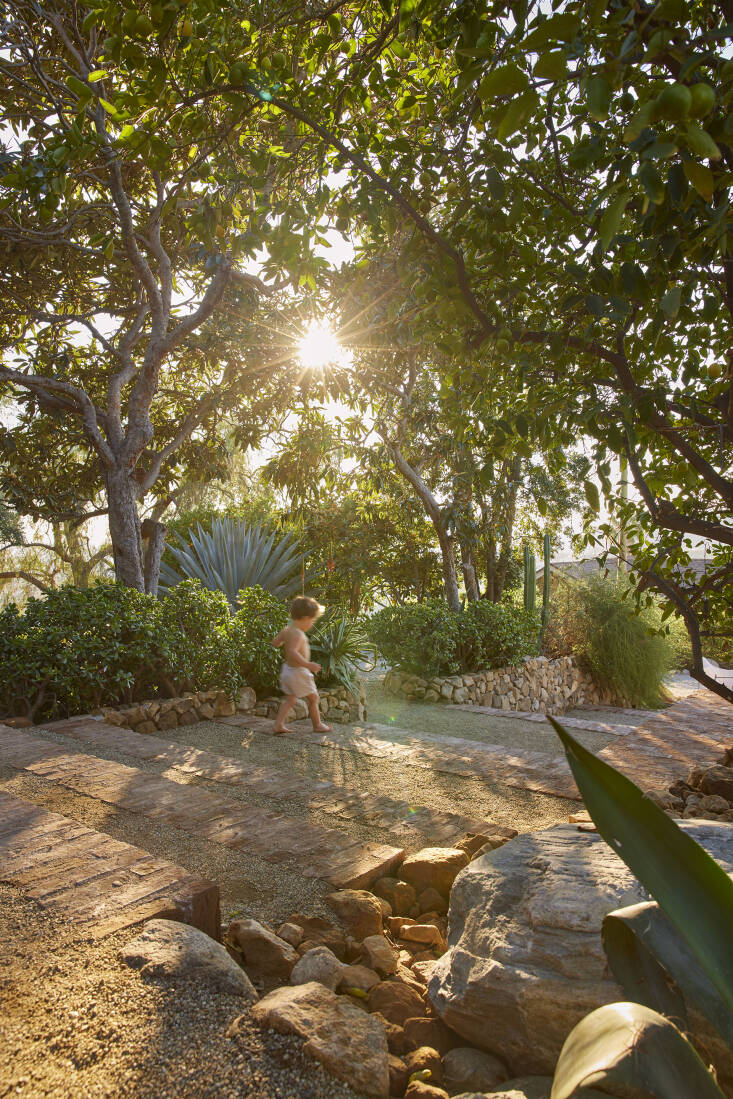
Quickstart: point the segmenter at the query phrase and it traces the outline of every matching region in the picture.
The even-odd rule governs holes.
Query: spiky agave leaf
[[[236,608],[239,591],[244,588],[260,586],[279,598],[286,598],[294,593],[300,584],[305,556],[300,550],[298,541],[289,534],[280,536],[259,524],[248,526],[244,520],[235,520],[226,517],[215,519],[209,532],[200,525],[179,537],[179,544],[169,546],[177,567],[162,563],[160,573],[160,589],[162,594],[185,579],[198,579],[208,590],[223,590],[232,609]]]

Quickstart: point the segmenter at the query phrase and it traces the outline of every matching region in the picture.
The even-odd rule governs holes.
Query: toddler
[[[285,661],[282,667],[280,679],[281,688],[286,697],[278,710],[273,729],[274,736],[292,732],[285,724],[285,720],[299,698],[305,697],[314,732],[329,732],[331,727],[322,722],[319,709],[318,691],[313,676],[322,670],[320,664],[310,661],[310,646],[306,635],[325,609],[313,598],[302,596],[293,600],[290,609],[291,623],[277,634],[271,643],[276,647],[284,646]]]

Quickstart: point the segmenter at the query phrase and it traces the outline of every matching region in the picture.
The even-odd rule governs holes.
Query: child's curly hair
[[[310,597],[301,596],[294,599],[290,606],[290,615],[293,620],[308,618],[319,618],[323,613],[325,608],[314,599]]]

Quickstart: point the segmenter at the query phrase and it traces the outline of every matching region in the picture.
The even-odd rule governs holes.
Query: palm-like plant
[[[376,654],[362,623],[354,618],[336,612],[325,616],[310,632],[311,658],[322,665],[322,683],[336,682],[354,693],[358,692],[357,672],[374,666]]]
[[[224,591],[232,611],[237,607],[239,590],[259,586],[280,598],[286,598],[294,593],[301,584],[305,555],[300,551],[298,541],[289,535],[280,535],[258,524],[250,526],[244,521],[224,517],[213,520],[210,533],[198,523],[196,529],[189,529],[186,536],[179,536],[179,544],[169,547],[178,567],[162,562],[160,573],[160,586],[162,594],[185,579],[198,579],[207,589]]]

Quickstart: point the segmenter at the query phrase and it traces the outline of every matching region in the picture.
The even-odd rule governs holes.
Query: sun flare
[[[305,333],[298,342],[298,356],[302,367],[310,369],[317,369],[342,362],[344,358],[344,350],[332,328],[326,323],[313,321],[309,325]]]

